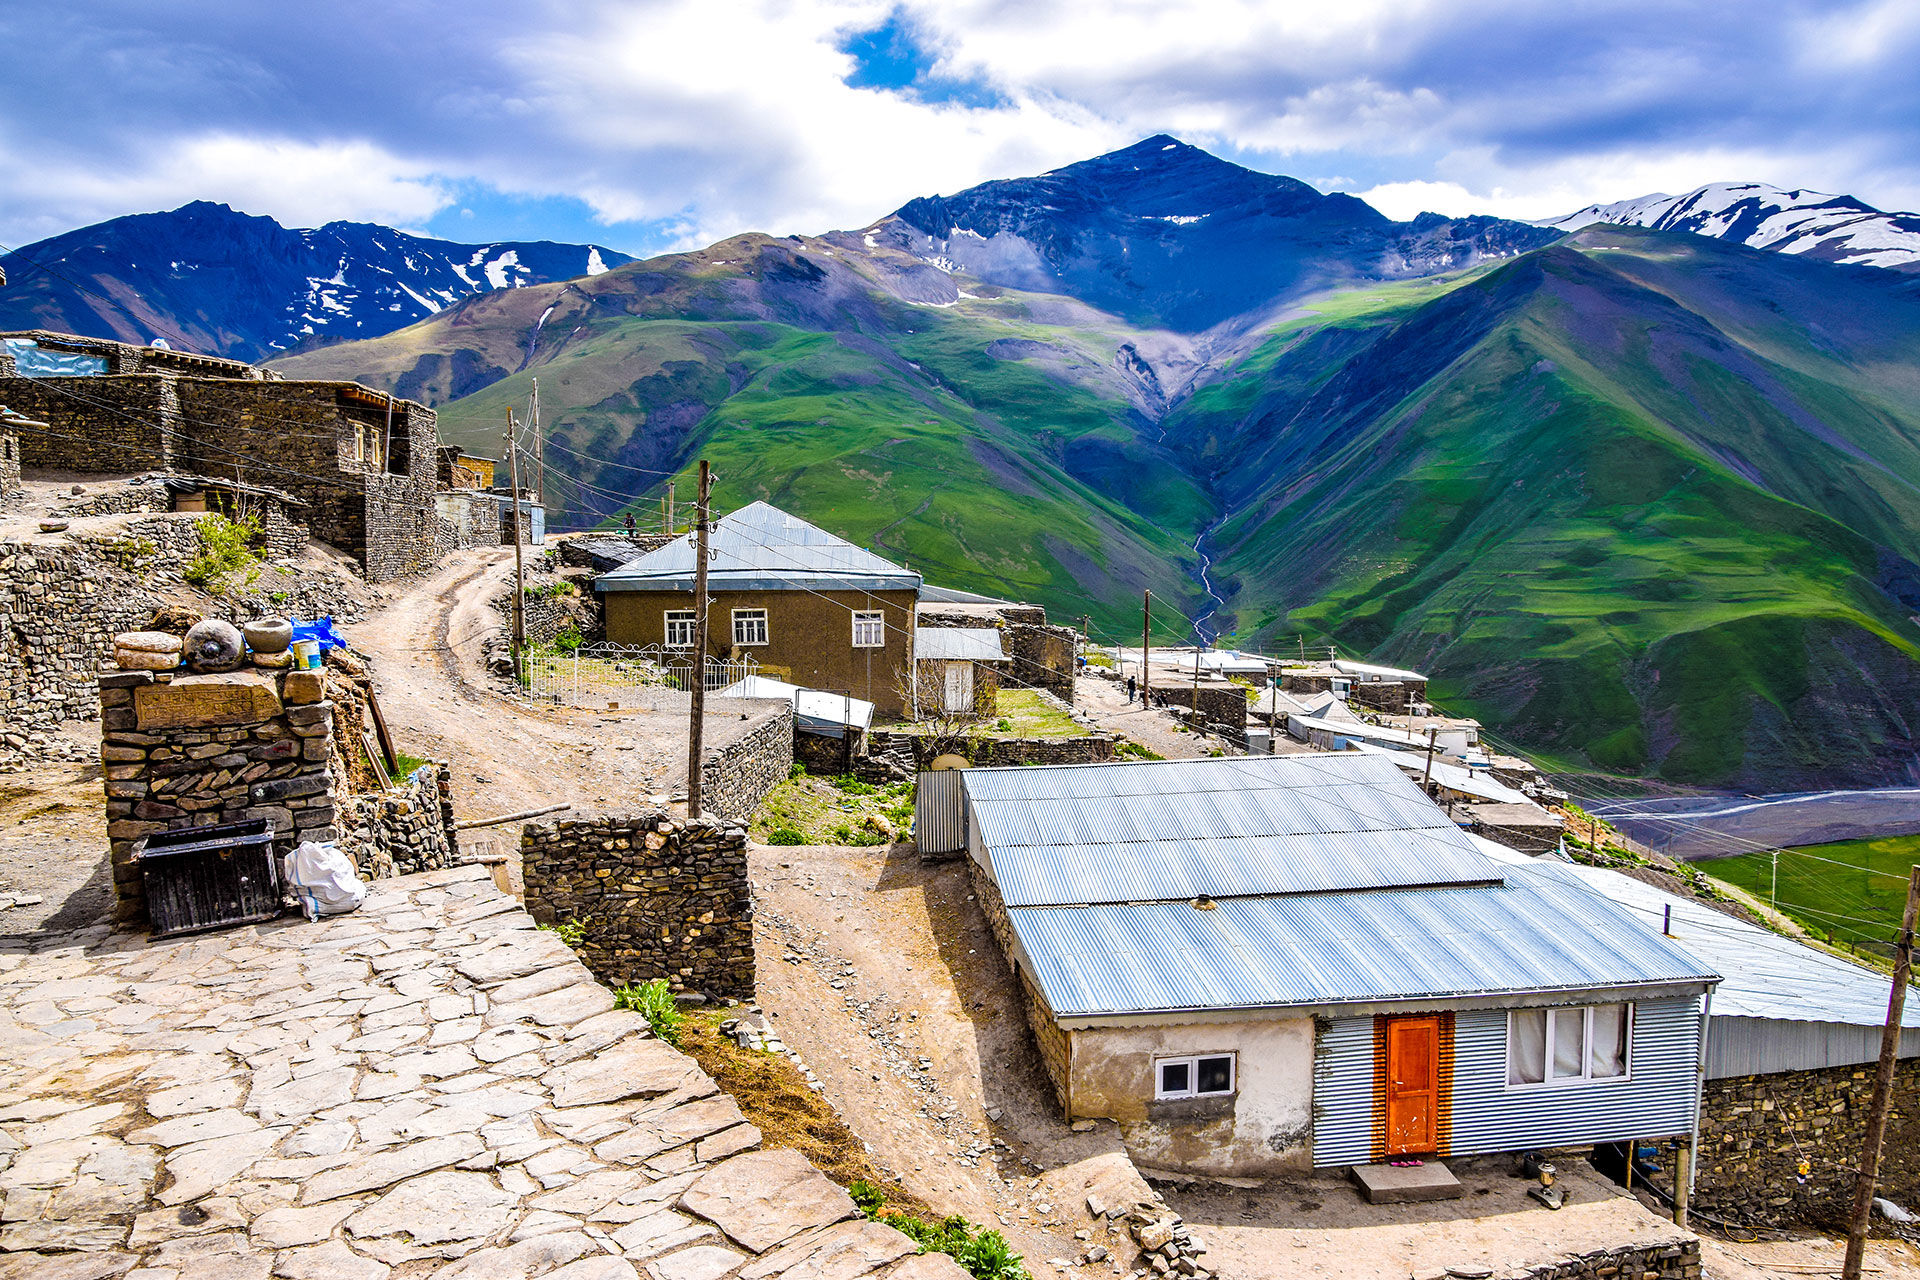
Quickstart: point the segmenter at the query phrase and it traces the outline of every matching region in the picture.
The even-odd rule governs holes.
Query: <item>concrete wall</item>
[[[797,591],[716,592],[711,595],[709,654],[717,658],[752,658],[766,674],[804,687],[839,692],[874,703],[879,716],[900,716],[908,710],[900,689],[909,668],[915,593],[904,591],[877,593],[851,591],[815,592]],[[695,607],[691,592],[603,591],[608,641],[644,646],[665,644],[665,612]],[[765,609],[768,615],[768,644],[735,648],[731,643],[733,609]],[[852,615],[854,611],[884,613],[886,645],[882,648],[853,648]]]
[[[542,924],[577,920],[586,924],[585,940],[577,950],[598,979],[615,987],[664,977],[675,991],[717,997],[751,998],[754,985],[751,894],[745,829],[715,818],[681,821],[661,809],[645,809],[629,814],[526,824],[521,833],[526,909]]]
[[[1309,1168],[1313,1109],[1314,1021],[1309,1017],[1294,1017],[1166,1026],[1077,1029],[1071,1032],[1073,1118],[1106,1117],[1119,1122],[1130,1156],[1144,1165],[1200,1173],[1243,1176]],[[1236,1092],[1226,1097],[1154,1101],[1154,1058],[1223,1053],[1236,1054]]]

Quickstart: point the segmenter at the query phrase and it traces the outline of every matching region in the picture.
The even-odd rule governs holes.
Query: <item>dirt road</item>
[[[1084,675],[1075,681],[1074,698],[1076,707],[1105,729],[1122,734],[1157,754],[1170,759],[1196,758],[1205,756],[1221,744],[1215,739],[1205,738],[1176,727],[1177,723],[1165,710],[1147,708],[1138,701],[1128,701],[1125,683]]]

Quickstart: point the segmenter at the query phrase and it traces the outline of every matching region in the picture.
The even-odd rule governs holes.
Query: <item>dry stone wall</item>
[[[386,793],[353,795],[343,807],[341,847],[352,857],[363,878],[376,879],[446,868],[458,864],[459,856],[451,798],[450,766],[438,762],[426,765]]]
[[[1872,1086],[1873,1064],[1708,1080],[1703,1094],[1695,1204],[1710,1213],[1741,1223],[1839,1225],[1848,1215]],[[1920,1205],[1920,1058],[1899,1063],[1880,1179],[1881,1195],[1907,1208]]]
[[[738,739],[708,756],[702,766],[703,804],[709,810],[737,823],[747,822],[770,790],[788,777],[793,763],[794,719],[791,707],[783,705]]]
[[[577,949],[594,976],[615,987],[663,978],[676,993],[709,997],[750,998],[754,987],[753,913],[745,828],[717,818],[679,819],[660,808],[630,814],[526,824],[521,835],[526,908],[540,923],[582,922],[586,938]]]
[[[99,677],[103,772],[118,922],[137,923],[145,918],[144,890],[136,858],[141,839],[158,831],[262,818],[272,825],[275,855],[284,855],[300,840],[334,840],[338,835],[332,756],[332,708],[317,672],[242,671],[217,675],[175,675],[171,672],[121,671]]]
[[[945,738],[928,734],[876,730],[868,735],[871,756],[910,756],[918,769],[925,769],[940,755],[952,753],[964,756],[973,767],[1098,763],[1114,759],[1117,736],[1094,730],[1083,736],[1060,739],[1030,739],[984,736]]]

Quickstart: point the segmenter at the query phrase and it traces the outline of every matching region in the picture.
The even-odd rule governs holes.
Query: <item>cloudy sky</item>
[[[0,90],[0,242],[12,247],[106,218],[209,198],[302,227],[340,218],[388,223],[461,240],[538,237],[596,241],[637,254],[696,245],[748,228],[786,234],[862,226],[914,196],[1052,168],[1165,131],[1252,167],[1359,194],[1396,218],[1427,209],[1541,218],[1599,202],[1735,179],[1850,193],[1888,209],[1920,210],[1920,3],[1715,0],[1332,0],[514,0],[331,0],[324,4],[90,2],[0,7],[0,45],[9,51]]]

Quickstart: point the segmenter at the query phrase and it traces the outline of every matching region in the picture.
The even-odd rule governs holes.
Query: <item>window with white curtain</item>
[[[1507,1061],[1507,1081],[1510,1088],[1623,1077],[1628,1074],[1632,1006],[1625,1003],[1565,1008],[1512,1010],[1509,1014]]]

